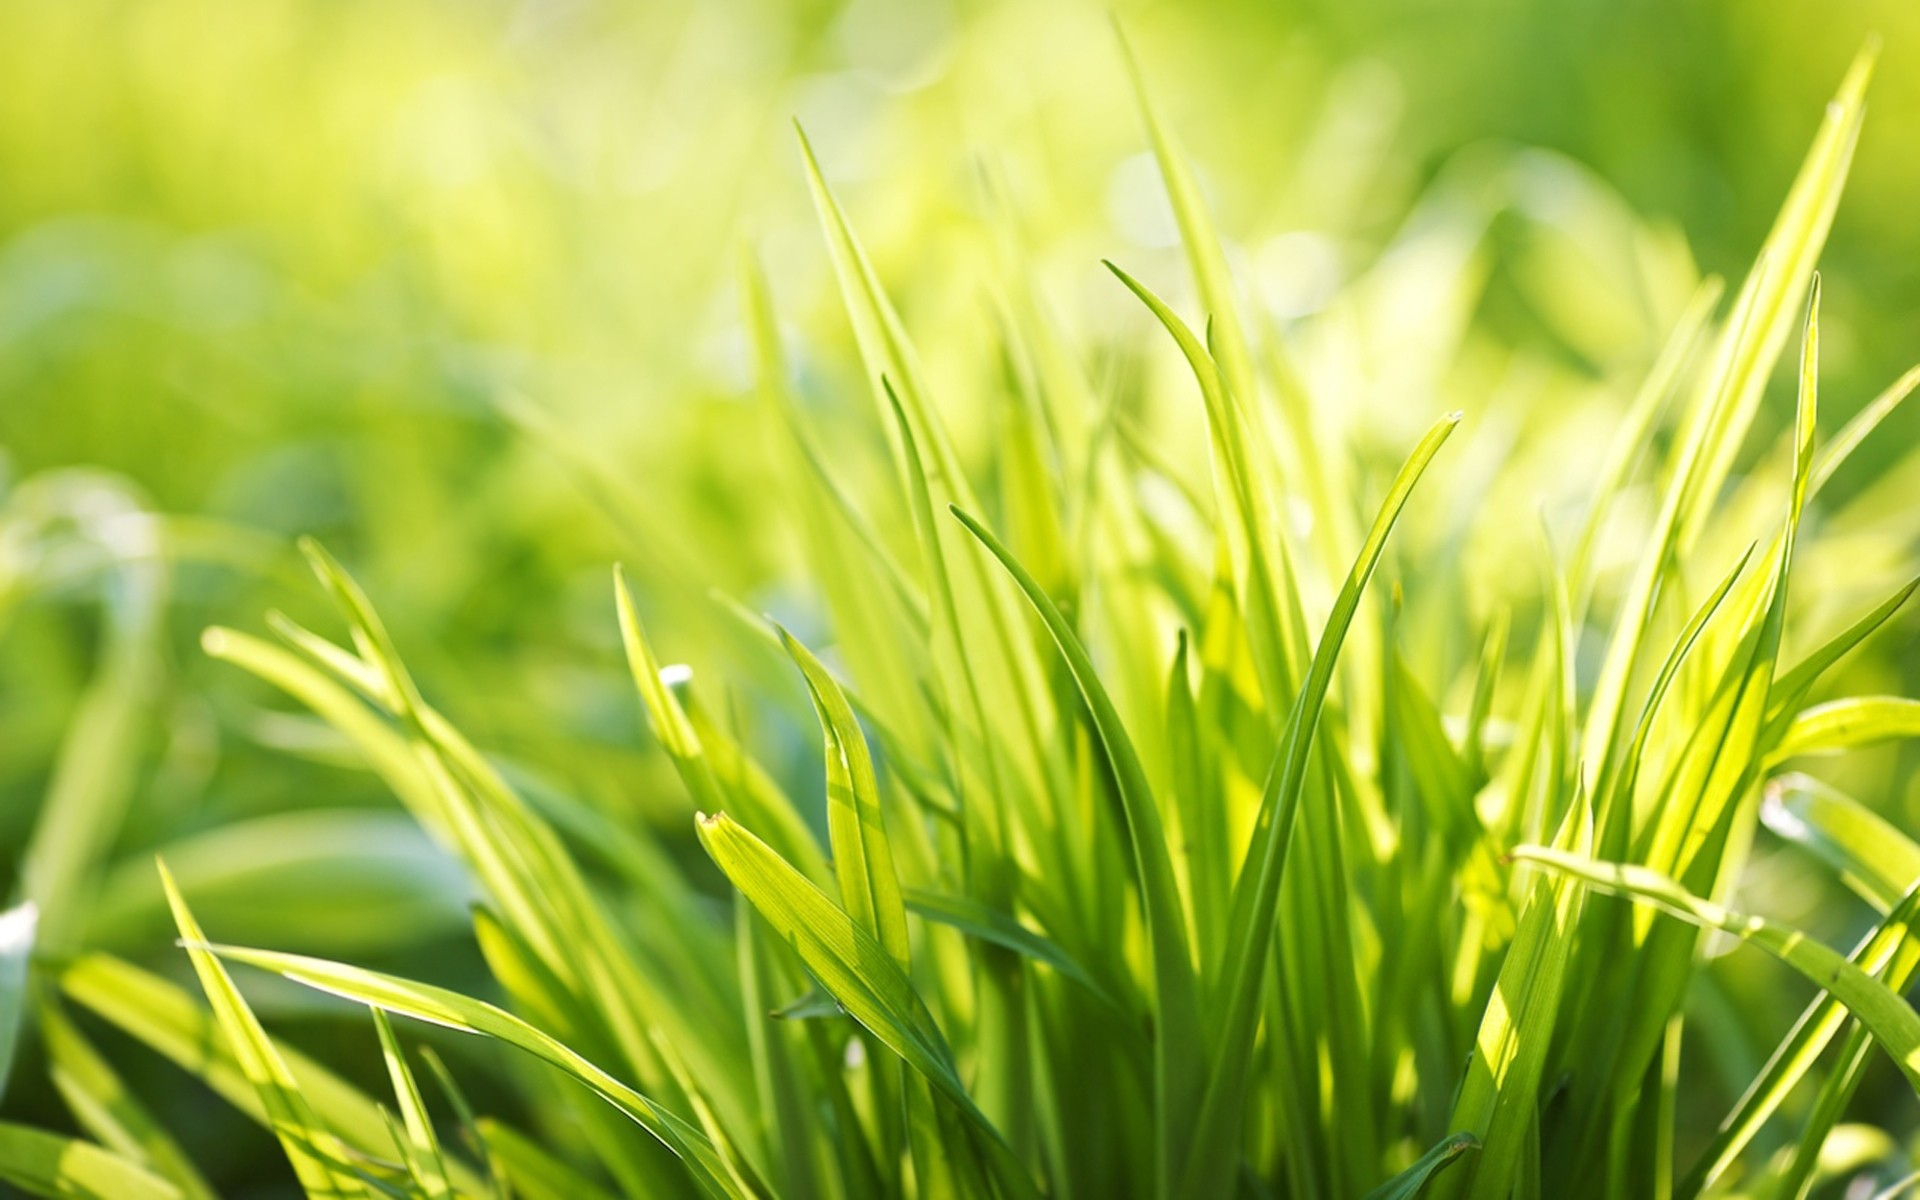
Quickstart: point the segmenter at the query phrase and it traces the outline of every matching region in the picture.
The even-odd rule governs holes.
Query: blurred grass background
[[[76,0],[0,6],[0,846],[26,842],[93,680],[118,689],[126,852],[260,813],[385,803],[371,779],[323,765],[337,749],[265,705],[265,692],[201,658],[194,639],[212,621],[257,629],[263,609],[318,613],[290,539],[311,532],[351,563],[439,702],[474,738],[691,843],[676,789],[646,746],[619,665],[605,570],[627,560],[663,644],[726,671],[753,667],[754,648],[707,599],[710,587],[807,620],[760,438],[733,280],[743,245],[765,261],[799,372],[851,480],[884,469],[853,352],[803,182],[790,121],[802,121],[944,389],[959,440],[990,471],[993,419],[976,396],[994,378],[996,195],[1015,211],[1030,263],[1105,387],[1140,387],[1139,315],[1097,263],[1111,256],[1179,295],[1185,276],[1108,17],[1116,13],[1202,175],[1249,296],[1308,345],[1309,370],[1359,443],[1394,446],[1443,407],[1486,405],[1533,432],[1499,497],[1531,507],[1621,406],[1701,272],[1739,275],[1760,242],[1843,67],[1869,33],[1885,40],[1852,179],[1825,262],[1822,426],[1836,427],[1920,354],[1920,10],[1904,0],[1826,4],[1353,0],[1213,5],[1026,0],[914,3]],[[1883,593],[1913,546],[1911,447],[1920,419],[1898,413],[1832,490],[1883,537],[1865,540],[1832,616]],[[369,878],[355,908],[325,917],[250,907],[282,948],[420,955],[381,940],[402,902],[439,912],[448,972],[462,969],[461,913],[432,890]],[[1909,823],[1920,797],[1890,751],[1857,768]],[[1905,635],[1851,669],[1889,691],[1919,678]],[[1329,313],[1372,280],[1364,338]],[[1467,563],[1529,575],[1534,564],[1468,545]],[[6,1107],[29,1111],[45,1097],[26,1067]],[[1782,393],[1753,444],[1756,461],[1789,412]],[[438,861],[402,844],[398,863]]]

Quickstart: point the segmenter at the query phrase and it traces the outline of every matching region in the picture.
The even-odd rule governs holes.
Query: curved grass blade
[[[776,626],[784,648],[802,672],[825,738],[829,835],[844,909],[874,935],[905,970],[911,965],[906,912],[888,838],[871,756],[862,731],[841,688],[815,656],[783,628]]]
[[[778,793],[749,788],[724,789],[697,730],[666,681],[643,628],[622,568],[615,566],[614,577],[619,623],[632,677],[645,705],[653,731],[673,762],[694,801],[697,811],[714,811],[732,804],[746,808],[756,823],[769,830],[784,856],[801,865],[812,878],[823,879],[829,876],[814,836],[792,804],[777,802]]]
[[[627,1085],[548,1034],[493,1005],[436,986],[321,959],[196,941],[196,952],[255,966],[303,985],[372,1007],[457,1030],[502,1041],[550,1063],[584,1084],[674,1152],[708,1195],[729,1200],[742,1200],[749,1195],[731,1183],[728,1170],[706,1137],[694,1126]]]
[[[920,917],[947,925],[971,936],[1006,948],[1052,968],[1062,976],[1080,985],[1124,1018],[1129,1010],[1085,968],[1053,940],[1035,932],[1010,915],[993,910],[969,898],[919,889],[906,889],[904,895],[907,909]]]
[[[1455,412],[1432,426],[1403,465],[1333,606],[1270,770],[1246,864],[1236,885],[1220,994],[1224,1003],[1213,1048],[1215,1071],[1208,1085],[1179,1195],[1223,1195],[1232,1166],[1260,1009],[1259,1002],[1280,894],[1281,877],[1305,781],[1308,758],[1341,646],[1395,522],[1426,468],[1461,419]]]
[[[1805,1075],[1848,1019],[1847,1011],[1833,996],[1824,994],[1809,1005],[1721,1125],[1715,1137],[1675,1192],[1683,1200],[1690,1200],[1721,1178]],[[1920,914],[1920,888],[1901,900],[1891,915],[1861,942],[1849,959],[1864,971],[1883,978],[1894,990],[1904,990],[1920,957],[1920,949],[1910,937],[1915,916]],[[1842,1068],[1829,1078],[1828,1088],[1833,1087],[1868,1047],[1850,1033],[1841,1055]],[[1811,1143],[1817,1147],[1824,1134]]]
[[[1779,675],[1770,689],[1766,731],[1762,744],[1769,744],[1778,738],[1823,673],[1878,629],[1898,611],[1920,586],[1920,577],[1903,585],[1889,597],[1787,671]]]
[[[182,1200],[183,1193],[171,1183],[126,1158],[91,1143],[12,1123],[0,1123],[0,1180],[36,1196],[57,1198],[81,1197],[85,1200]]]
[[[1480,1148],[1480,1141],[1469,1133],[1455,1133],[1436,1144],[1404,1171],[1366,1194],[1363,1200],[1416,1200],[1434,1177],[1463,1155]]]
[[[1801,711],[1787,727],[1769,757],[1770,763],[1805,755],[1825,755],[1880,742],[1920,737],[1920,701],[1894,696],[1865,696],[1836,700]]]
[[[773,850],[723,813],[699,816],[698,835],[717,865],[782,939],[788,942],[817,980],[853,1018],[913,1068],[969,1119],[992,1158],[997,1179],[1017,1196],[1038,1196],[1030,1177],[960,1081],[949,1046],[926,1005],[898,963],[879,941]]]
[[[1173,1171],[1204,1079],[1205,1045],[1200,1026],[1196,980],[1182,904],[1159,809],[1132,742],[1087,653],[1062,614],[1027,571],[980,522],[955,506],[949,511],[988,550],[1016,582],[1042,620],[1066,662],[1091,717],[1118,790],[1139,879],[1153,969],[1156,1022],[1156,1086],[1163,1184]]]
[[[1846,794],[1815,779],[1796,773],[1770,780],[1761,809],[1761,819],[1772,832],[1814,854],[1838,872],[1846,884],[1882,914],[1891,911],[1920,880],[1920,846],[1886,820]]]
[[[322,1124],[281,1055],[218,960],[206,950],[204,936],[163,862],[158,867],[163,887],[191,961],[219,1025],[244,1075],[257,1091],[269,1125],[281,1141],[301,1185],[312,1197],[359,1196],[364,1190],[359,1180],[341,1166],[350,1159],[339,1139]]]
[[[384,1011],[375,1007],[372,1012],[385,1061],[404,1125],[404,1141],[401,1146],[412,1178],[428,1200],[450,1200],[452,1192],[441,1147],[419,1089]]]
[[[1859,1020],[1894,1061],[1915,1091],[1920,1094],[1920,1015],[1895,992],[1831,948],[1781,924],[1730,910],[1690,893],[1665,875],[1637,865],[1598,862],[1542,846],[1521,846],[1512,851],[1513,858],[1580,881],[1586,885],[1642,903],[1700,927],[1724,932],[1761,947],[1837,998]]]

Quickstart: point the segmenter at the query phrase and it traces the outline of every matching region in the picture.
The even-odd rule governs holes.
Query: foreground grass
[[[889,488],[851,493],[795,395],[768,287],[750,262],[742,279],[766,424],[833,635],[812,649],[780,625],[741,615],[740,636],[785,663],[818,717],[827,804],[762,765],[723,685],[665,666],[620,575],[613,610],[653,733],[685,783],[686,819],[735,894],[723,905],[655,844],[587,806],[524,789],[428,703],[366,595],[324,549],[306,547],[347,641],[274,617],[275,640],[214,628],[204,648],[281,689],[343,734],[479,889],[472,930],[506,1005],[329,960],[222,944],[163,865],[167,902],[205,999],[86,945],[69,925],[73,891],[125,791],[78,765],[28,851],[27,902],[4,918],[0,970],[8,1049],[31,1018],[86,1142],[0,1127],[0,1178],[44,1195],[206,1196],[209,1185],[68,1010],[88,1012],[190,1070],[279,1139],[302,1189],[314,1196],[1459,1196],[1805,1195],[1835,1170],[1830,1138],[1877,1055],[1920,1085],[1920,1018],[1901,996],[1920,958],[1909,937],[1920,848],[1848,797],[1782,765],[1920,731],[1920,704],[1878,695],[1811,703],[1824,673],[1902,609],[1907,584],[1795,659],[1783,653],[1821,489],[1915,382],[1910,375],[1824,443],[1817,435],[1820,297],[1815,270],[1863,117],[1866,58],[1843,83],[1754,269],[1726,304],[1705,284],[1602,452],[1570,465],[1589,485],[1571,538],[1514,536],[1539,561],[1537,582],[1423,610],[1418,584],[1457,547],[1408,515],[1435,494],[1476,496],[1446,445],[1470,414],[1435,414],[1390,477],[1355,469],[1279,342],[1247,318],[1189,167],[1149,103],[1145,119],[1207,322],[1198,331],[1120,265],[1112,273],[1186,364],[1186,420],[1205,429],[1211,485],[1194,485],[1123,405],[1103,400],[1035,296],[1011,284],[1003,350],[1009,374],[992,470],[971,475],[901,322],[807,150],[820,215],[894,473]],[[1713,934],[1747,940],[1822,991],[1704,1145],[1682,1145],[1691,992]],[[1761,822],[1843,877],[1882,917],[1851,954],[1729,907]],[[228,970],[261,969],[368,1006],[392,1089],[378,1099],[273,1040]],[[388,1013],[496,1040],[555,1068],[516,1077],[544,1126],[528,1132],[478,1114],[435,1057],[410,1055]],[[1782,454],[1737,474],[1769,377],[1798,337],[1798,409]],[[106,741],[133,686],[105,688],[75,742]],[[1608,559],[1609,531],[1637,492],[1653,496],[1623,563]],[[1762,541],[1728,537],[1754,509],[1768,513]]]

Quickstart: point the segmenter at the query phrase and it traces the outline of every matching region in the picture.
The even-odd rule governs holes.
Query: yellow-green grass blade
[[[1292,692],[1305,651],[1297,634],[1300,611],[1285,542],[1273,509],[1268,482],[1259,465],[1256,436],[1240,412],[1213,356],[1187,325],[1149,288],[1109,261],[1105,266],[1145,305],[1175,341],[1199,384],[1208,425],[1216,489],[1227,548],[1242,606],[1241,614],[1260,674],[1267,709],[1276,714]]]
[[[706,1194],[728,1200],[740,1200],[748,1194],[736,1187],[710,1142],[696,1127],[588,1060],[557,1039],[494,1005],[433,985],[311,957],[200,942],[193,948],[200,953],[257,967],[303,985],[372,1007],[462,1032],[484,1036],[511,1045],[549,1063],[581,1082],[668,1148],[683,1163]]]
[[[1190,267],[1209,320],[1209,340],[1219,348],[1218,357],[1229,393],[1245,411],[1255,411],[1259,396],[1253,358],[1222,243],[1212,221],[1195,175],[1152,99],[1137,60],[1123,32],[1118,39],[1158,169],[1164,182]]]
[[[1794,717],[1769,755],[1771,764],[1799,756],[1829,755],[1857,747],[1920,736],[1920,701],[1894,696],[1862,696],[1832,701],[1803,710]]]
[[[1701,470],[1688,476],[1678,548],[1691,547],[1703,527],[1754,416],[1769,374],[1794,328],[1796,302],[1809,285],[1840,200],[1864,116],[1866,90],[1879,49],[1876,38],[1860,50],[1832,103],[1763,247],[1764,268],[1757,265],[1742,288],[1751,296],[1753,321],[1745,335],[1723,337],[1717,369],[1707,377],[1715,394],[1711,403],[1701,405],[1702,424],[1713,427]]]
[[[1881,913],[1890,912],[1920,879],[1920,845],[1881,816],[1838,789],[1807,776],[1795,772],[1769,781],[1760,816],[1774,834],[1808,851],[1837,871],[1848,886]]]
[[[414,1183],[428,1200],[447,1200],[452,1192],[440,1143],[416,1081],[385,1012],[375,1007],[372,1012],[384,1059],[395,1094],[404,1128],[403,1150]]]
[[[315,543],[303,547],[351,630],[359,655],[359,671],[373,675],[373,695],[408,732],[410,752],[436,791],[460,852],[512,927],[580,1001],[574,1011],[592,1020],[595,1037],[582,1043],[604,1058],[617,1053],[647,1089],[672,1096],[677,1088],[654,1044],[655,1027],[666,1033],[695,1069],[704,1091],[732,1128],[748,1128],[751,1113],[749,1064],[737,1040],[706,1037],[690,1012],[668,1001],[659,979],[640,968],[631,948],[553,829],[534,813],[494,767],[450,722],[426,705],[372,605],[360,586]]]
[[[1810,492],[1817,493],[1851,455],[1920,385],[1920,365],[1908,370],[1874,398],[1824,445],[1816,462],[1810,484]]]
[[[841,688],[819,660],[784,628],[778,629],[782,643],[803,676],[819,719],[825,741],[829,833],[842,904],[849,915],[877,937],[904,970],[910,967],[910,951],[904,905],[871,756],[862,731]]]
[[[110,955],[90,952],[62,965],[54,979],[63,995],[203,1081],[216,1094],[246,1116],[271,1130],[271,1114],[220,1028],[217,1018],[185,991],[171,983]],[[277,1048],[302,1094],[329,1128],[361,1156],[380,1156],[390,1144],[387,1127],[375,1102],[352,1085],[291,1048]],[[479,1194],[482,1184],[465,1165],[454,1159],[447,1164],[456,1189],[463,1194]]]
[[[1829,111],[1757,262],[1744,285],[1681,432],[1674,472],[1666,487],[1659,516],[1630,582],[1590,704],[1581,756],[1591,779],[1613,751],[1621,708],[1654,601],[1676,548],[1690,547],[1710,510],[1752,416],[1764,383],[1785,342],[1791,323],[1791,301],[1807,286],[1840,195],[1863,110],[1863,95],[1875,50],[1870,46],[1856,61]]]
[[[1578,880],[1586,886],[1628,898],[1704,929],[1718,930],[1759,946],[1838,999],[1864,1025],[1916,1090],[1920,1093],[1920,1015],[1894,991],[1833,949],[1787,926],[1725,908],[1692,893],[1662,873],[1632,864],[1604,863],[1542,846],[1521,846],[1511,852],[1514,859]]]
[[[1675,1193],[1684,1200],[1689,1200],[1719,1180],[1783,1103],[1850,1018],[1844,1006],[1832,996],[1823,994],[1808,1006],[1720,1126],[1714,1138]],[[1889,918],[1876,927],[1854,951],[1849,960],[1865,972],[1883,978],[1895,991],[1903,991],[1920,959],[1920,949],[1910,937],[1912,923],[1920,910],[1920,888],[1899,902]],[[1852,1036],[1841,1056],[1843,1063],[1853,1058]]]
[[[287,1065],[218,959],[206,950],[204,935],[163,863],[159,867],[162,882],[180,934],[219,1027],[242,1072],[257,1091],[268,1123],[280,1140],[302,1188],[312,1197],[352,1197],[364,1194],[360,1183],[343,1165],[348,1159],[338,1138],[323,1125]]]
[[[33,1195],[52,1198],[81,1198],[85,1200],[182,1200],[183,1194],[175,1185],[124,1157],[94,1144],[9,1122],[0,1122],[0,1180]]]
[[[1886,599],[1776,678],[1770,691],[1764,744],[1776,743],[1822,674],[1887,622],[1920,587],[1920,577],[1902,586]]]
[[[1414,449],[1393,482],[1361,550],[1333,605],[1269,771],[1257,824],[1234,893],[1220,994],[1223,1009],[1209,1018],[1218,1031],[1211,1044],[1212,1071],[1177,1195],[1220,1194],[1235,1164],[1231,1146],[1237,1144],[1260,1009],[1259,1002],[1289,846],[1306,781],[1308,760],[1340,650],[1396,521],[1425,470],[1458,423],[1460,414],[1449,414],[1434,425]],[[1332,814],[1315,814],[1316,819],[1332,819]]]
[[[213,1200],[214,1193],[175,1139],[149,1112],[50,994],[39,997],[38,1025],[49,1059],[52,1082],[82,1128],[107,1148],[169,1181],[185,1200]]]
[[[802,1050],[802,1033],[781,1026],[773,1017],[775,989],[790,988],[799,974],[797,967],[783,969],[777,945],[766,937],[764,924],[744,897],[735,896],[736,951],[742,990],[740,1010],[753,1061],[756,1087],[775,1170],[784,1192],[797,1200],[817,1200],[821,1193],[816,1121],[809,1102],[810,1097]]]
[[[784,856],[803,867],[813,879],[827,878],[825,861],[807,824],[777,790],[722,787],[700,735],[662,674],[661,666],[645,633],[623,571],[616,566],[614,576],[619,623],[632,677],[646,709],[652,729],[678,770],[699,811],[712,811],[732,805],[745,809],[757,824],[767,829]]]
[[[1185,916],[1160,811],[1135,748],[1085,649],[1063,615],[1028,572],[975,517],[955,507],[951,513],[1002,565],[1031,603],[1066,662],[1093,723],[1116,786],[1126,822],[1145,913],[1153,975],[1156,1024],[1156,1102],[1161,1133],[1162,1188],[1177,1168],[1176,1159],[1187,1139],[1195,1103],[1204,1084],[1205,1045],[1199,1018],[1197,983]]]
[[[989,1154],[997,1181],[1016,1196],[1038,1196],[1030,1176],[960,1081],[948,1043],[910,979],[880,941],[763,842],[723,813],[699,817],[698,835],[717,865],[781,938],[791,946],[814,977],[854,1019],[928,1081],[972,1122]]]

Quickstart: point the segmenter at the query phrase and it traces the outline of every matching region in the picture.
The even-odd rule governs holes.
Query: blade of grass
[[[349,1158],[338,1138],[322,1124],[288,1066],[218,960],[204,948],[204,936],[163,862],[158,867],[163,887],[196,974],[209,1001],[216,1021],[242,1072],[257,1090],[269,1124],[281,1141],[302,1188],[313,1197],[359,1197],[365,1190],[345,1165]]]
[[[182,1194],[174,1185],[125,1158],[93,1144],[8,1122],[0,1122],[0,1180],[40,1197],[81,1197],[87,1200],[180,1200]]]
[[[1236,885],[1220,994],[1223,1002],[1210,1057],[1214,1065],[1183,1170],[1179,1195],[1221,1195],[1236,1161],[1231,1146],[1237,1140],[1260,1009],[1259,1004],[1284,866],[1304,785],[1308,759],[1341,646],[1395,522],[1424,471],[1461,417],[1452,413],[1433,426],[1414,449],[1396,477],[1329,616],[1271,766],[1246,864]]]
[[[1920,1015],[1897,994],[1836,951],[1784,925],[1734,911],[1694,895],[1661,873],[1631,864],[1602,863],[1546,847],[1522,845],[1511,852],[1513,858],[1577,880],[1592,887],[1647,905],[1701,928],[1717,930],[1758,945],[1837,998],[1865,1026],[1915,1089],[1920,1093]]]
[[[667,1147],[684,1164],[706,1194],[726,1200],[745,1200],[749,1196],[734,1185],[712,1145],[698,1129],[539,1029],[490,1004],[436,986],[311,957],[214,944],[195,938],[196,953],[247,964],[282,976],[294,982],[362,1004],[462,1032],[484,1036],[511,1045],[549,1063],[585,1085]]]

